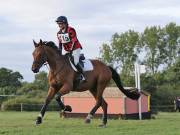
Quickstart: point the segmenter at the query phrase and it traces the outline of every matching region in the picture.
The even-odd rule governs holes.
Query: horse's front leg
[[[69,83],[65,83],[67,84],[64,84],[58,93],[55,99],[56,99],[57,102],[59,106],[61,112],[62,111],[67,111],[71,112],[72,110],[71,106],[67,105],[63,105],[65,104],[61,101],[61,97],[66,94],[70,92],[72,89],[72,85]]]
[[[67,105],[64,105],[64,104],[61,99],[61,96],[63,96],[59,93],[58,93],[55,99],[56,99],[57,102],[61,113],[62,110],[62,112],[66,111],[71,112],[72,110],[71,106]]]
[[[56,90],[52,87],[50,87],[48,91],[47,97],[46,97],[44,105],[43,105],[39,114],[36,120],[36,125],[41,124],[42,123],[42,119],[45,114],[46,111],[49,103],[50,103],[52,99],[56,93]]]

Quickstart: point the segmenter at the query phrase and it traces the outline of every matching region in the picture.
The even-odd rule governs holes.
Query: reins
[[[60,69],[54,74],[53,75],[55,76],[60,73],[61,73],[65,66],[65,60],[62,61],[64,61]],[[43,64],[43,65],[47,67],[45,68],[49,69],[47,70],[50,71],[50,68],[48,66],[48,62]],[[47,53],[44,47],[43,45],[43,47],[44,51],[47,58]]]

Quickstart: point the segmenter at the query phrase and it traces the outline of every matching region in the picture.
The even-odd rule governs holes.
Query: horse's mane
[[[53,41],[43,41],[43,45],[45,45],[54,49],[58,51],[58,47],[56,45]]]

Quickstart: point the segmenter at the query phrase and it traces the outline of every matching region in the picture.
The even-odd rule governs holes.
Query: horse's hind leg
[[[104,114],[103,112],[103,124],[99,126],[104,127],[105,127],[105,126],[107,123],[107,104],[104,100],[102,96],[104,90],[106,86],[104,82],[103,84],[105,85],[102,85],[102,84],[98,86],[96,91],[91,91],[91,92],[95,98],[96,99],[96,103],[95,105],[90,112],[86,118],[85,122],[87,123],[91,123],[90,122],[93,116],[99,107],[102,106]]]
[[[95,106],[94,106],[86,118],[85,123],[90,123],[90,122],[98,108],[100,107],[102,102],[102,98],[98,97],[100,98],[97,98]]]
[[[97,107],[98,109],[100,105],[97,103],[97,97],[96,99],[97,94],[96,89],[92,89],[91,91],[90,89],[91,94],[93,95],[96,101],[96,104],[95,105],[88,115],[85,120],[85,123],[90,123],[92,118],[93,118],[93,114],[94,116],[96,109],[97,111]]]
[[[107,109],[108,105],[104,99],[105,98],[102,98],[102,102],[101,106],[103,110],[103,114],[102,121],[103,122],[102,125],[99,125],[103,127],[104,126],[107,124]]]
[[[103,110],[102,124],[98,126],[102,127],[106,127],[107,121],[107,109],[108,105],[104,99],[102,96],[101,106]],[[91,119],[92,119],[94,114],[95,114],[96,111],[100,106],[98,108],[97,104],[97,102],[94,108],[93,108],[86,118],[85,123],[90,123]]]

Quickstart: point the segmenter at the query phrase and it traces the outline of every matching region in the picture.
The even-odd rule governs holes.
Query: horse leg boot
[[[48,91],[48,94],[44,104],[42,107],[40,112],[36,120],[36,125],[37,125],[42,123],[42,119],[45,114],[45,113],[47,109],[48,105],[54,96],[55,94],[55,89],[52,87],[50,87]]]
[[[62,111],[67,111],[71,112],[72,110],[71,106],[67,105],[64,105],[64,104],[61,99],[61,95],[62,94],[58,93],[55,99],[56,99],[57,102],[59,106],[61,112]]]

